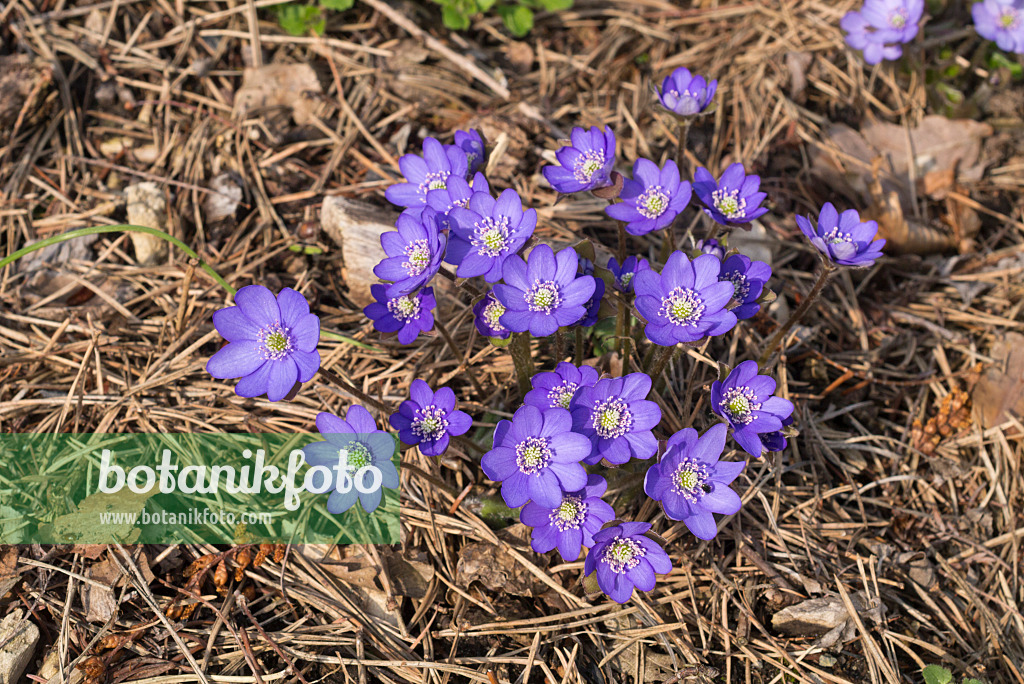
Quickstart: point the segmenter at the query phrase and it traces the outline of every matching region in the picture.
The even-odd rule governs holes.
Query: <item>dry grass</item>
[[[746,504],[712,543],[699,543],[638,495],[639,473],[623,468],[607,497],[622,518],[648,520],[668,539],[675,570],[626,606],[584,599],[577,583],[582,564],[531,554],[517,526],[495,532],[482,518],[481,498],[494,491],[479,469],[479,454],[456,444],[439,465],[411,450],[405,456],[402,548],[336,549],[333,563],[316,562],[316,549],[292,548],[282,563],[247,570],[241,583],[207,595],[189,622],[172,625],[161,611],[182,585],[182,568],[212,548],[109,549],[133,580],[107,623],[86,622],[80,598],[93,559],[70,547],[18,548],[20,581],[3,599],[4,610],[28,608],[67,678],[103,636],[122,635],[119,648],[102,651],[94,682],[487,682],[614,683],[670,680],[744,682],[920,682],[920,667],[932,661],[991,682],[1024,684],[1022,426],[1014,419],[984,428],[973,422],[926,453],[912,432],[952,390],[969,389],[995,340],[1021,329],[1024,159],[1019,124],[1001,127],[986,149],[992,162],[983,179],[958,189],[953,201],[981,207],[984,223],[975,250],[962,256],[905,256],[833,281],[823,305],[804,322],[804,340],[776,366],[781,391],[797,403],[800,435],[779,458],[752,463],[736,485]],[[485,445],[487,428],[516,408],[509,358],[476,339],[467,303],[446,299],[448,326],[465,357],[453,359],[438,336],[404,348],[379,339],[350,298],[335,245],[315,227],[325,193],[383,201],[383,189],[400,176],[395,160],[423,137],[475,124],[509,139],[506,153],[489,176],[493,187],[514,187],[541,214],[540,236],[562,242],[584,236],[612,245],[596,200],[558,202],[540,179],[541,160],[574,125],[610,125],[619,133],[621,161],[675,149],[675,131],[652,104],[651,83],[679,65],[718,76],[720,107],[692,133],[690,160],[717,170],[738,159],[762,174],[773,208],[765,218],[781,296],[792,303],[809,289],[814,260],[791,218],[815,210],[831,195],[810,173],[808,154],[829,122],[879,118],[912,127],[929,109],[924,67],[867,70],[843,48],[837,22],[855,1],[698,2],[577,0],[574,10],[542,18],[527,41],[511,42],[493,18],[458,36],[438,28],[436,7],[368,0],[330,21],[327,39],[288,37],[256,10],[276,2],[141,0],[73,4],[16,0],[0,7],[2,45],[43,60],[38,83],[0,143],[0,229],[5,250],[77,227],[124,221],[124,185],[150,179],[167,189],[171,229],[234,283],[293,287],[308,295],[324,326],[363,341],[366,348],[328,340],[320,347],[325,366],[346,374],[367,393],[396,404],[414,377],[453,386],[481,429],[468,435]],[[59,278],[40,281],[16,267],[0,275],[0,426],[5,431],[309,431],[318,411],[342,412],[353,398],[315,380],[290,402],[240,399],[203,369],[220,342],[209,315],[228,300],[212,280],[177,256],[156,267],[137,266],[127,237],[103,236],[89,247],[59,256]],[[667,432],[709,423],[703,388],[714,376],[711,358],[733,363],[755,355],[773,322],[766,315],[674,365],[662,401]],[[246,65],[308,61],[325,90],[307,125],[297,126],[279,109],[235,117],[231,103]],[[811,638],[784,638],[771,625],[771,616],[784,606],[825,594],[875,609],[855,611],[853,638],[827,653]],[[224,170],[235,174],[247,192],[234,220],[207,225],[202,208],[210,178]],[[465,585],[467,549],[485,549],[504,580]],[[929,31],[969,56],[977,41],[946,20]],[[792,91],[789,53],[810,54],[805,90]],[[142,580],[133,554],[144,553],[157,579]],[[320,246],[320,257],[289,251],[295,244]],[[477,392],[465,377],[467,366],[485,391]],[[553,350],[543,347],[537,363],[550,365]],[[656,241],[632,246],[658,254]],[[131,139],[111,153],[110,139]]]

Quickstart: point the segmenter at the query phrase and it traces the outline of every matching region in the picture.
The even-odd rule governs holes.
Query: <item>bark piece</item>
[[[0,684],[16,684],[32,658],[40,637],[40,632],[36,625],[24,617],[23,611],[16,610],[5,617],[0,624]]]

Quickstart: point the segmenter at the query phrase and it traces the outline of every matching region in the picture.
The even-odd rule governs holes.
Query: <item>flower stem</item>
[[[576,326],[575,331],[575,356],[574,358],[576,366],[581,366],[583,363],[584,345],[583,330],[582,326]]]
[[[659,350],[652,367],[648,375],[657,383],[668,364],[675,354],[677,350],[677,346],[670,346],[668,347],[663,347]]]
[[[823,260],[819,275],[814,285],[809,293],[789,318],[772,336],[768,341],[758,361],[758,366],[763,369],[766,365],[775,350],[782,342],[792,328],[807,312],[820,295],[828,279],[836,269],[833,265]]]
[[[619,263],[619,267],[621,268],[626,258],[627,248],[627,235],[624,222],[618,222],[618,239],[617,258]]]
[[[681,171],[686,168],[686,162],[685,151],[687,146],[690,127],[692,122],[690,117],[685,117],[679,121],[679,128],[677,150],[677,163],[680,167]]]
[[[531,379],[534,374],[534,366],[530,346],[530,334],[526,332],[513,333],[509,348],[515,367],[520,393],[524,395],[531,390]]]
[[[564,360],[565,352],[565,334],[562,328],[560,326],[556,332],[555,345],[555,356],[557,362],[561,362]]]
[[[356,397],[361,401],[379,410],[388,416],[395,411],[388,405],[366,394],[351,383],[328,369],[321,367],[319,370],[319,374],[329,381]]]

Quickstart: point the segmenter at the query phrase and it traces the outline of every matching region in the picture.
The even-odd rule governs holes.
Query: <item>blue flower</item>
[[[531,501],[522,508],[519,521],[531,528],[531,546],[536,553],[546,553],[556,548],[564,561],[569,562],[577,560],[583,547],[591,547],[594,543],[593,535],[600,531],[601,527],[615,518],[615,513],[611,506],[600,498],[607,490],[607,480],[597,475],[592,474],[587,477],[587,484],[580,490],[562,493],[561,502],[555,507],[547,507]]]
[[[725,419],[733,429],[733,437],[746,452],[755,457],[762,456],[763,446],[759,434],[780,431],[783,426],[783,420],[792,414],[794,407],[789,400],[774,396],[776,382],[771,376],[759,375],[756,361],[750,360],[740,364],[730,372],[724,381],[715,381],[711,388],[711,407],[714,412]]]
[[[419,211],[406,209],[396,221],[397,231],[382,233],[380,240],[387,257],[374,267],[374,274],[383,280],[394,282],[385,289],[388,297],[405,295],[427,284],[440,269],[448,238],[440,233],[437,213],[427,206]]]
[[[724,308],[733,296],[734,287],[731,282],[719,282],[718,277],[722,264],[714,255],[701,255],[691,262],[682,252],[676,251],[669,258],[660,275],[652,270],[641,272],[634,278],[636,293],[636,308],[647,321],[645,334],[653,343],[664,346],[672,346],[680,342],[694,342],[706,336],[716,336],[732,330],[737,321],[736,315]]]
[[[542,171],[543,175],[557,192],[565,194],[591,190],[611,185],[611,174],[615,160],[616,141],[614,133],[610,127],[603,132],[595,126],[588,131],[581,128],[574,128],[571,134],[571,145],[562,147],[555,155],[561,166],[547,166]]]
[[[629,234],[639,236],[670,226],[675,219],[689,203],[692,193],[691,184],[687,181],[681,181],[678,167],[674,161],[668,160],[662,170],[652,161],[641,158],[636,160],[633,169],[633,179],[624,179],[620,196],[622,202],[609,205],[605,210],[610,217],[627,223],[626,230]]]
[[[592,387],[599,379],[599,372],[591,366],[585,365],[578,367],[568,362],[559,362],[554,372],[543,372],[535,374],[531,380],[533,389],[527,392],[523,400],[524,404],[534,406],[543,410],[550,408],[559,408],[570,409],[572,399],[581,387]]]
[[[474,305],[473,310],[475,324],[479,333],[487,338],[507,339],[512,333],[500,323],[500,318],[506,311],[505,306],[500,303],[492,291]]]
[[[579,389],[572,401],[573,430],[589,439],[593,445],[593,451],[585,462],[593,465],[604,459],[613,464],[620,465],[634,458],[642,460],[651,458],[657,452],[657,443],[652,430],[660,423],[662,415],[660,407],[654,402],[646,399],[652,387],[651,378],[644,373],[632,373],[622,377],[601,379],[591,387],[585,386]]]
[[[398,206],[411,207],[425,206],[428,190],[446,188],[450,177],[465,178],[467,169],[467,160],[465,152],[457,146],[444,146],[434,138],[426,138],[423,144],[423,157],[409,153],[400,158],[399,166],[407,182],[392,185],[386,189],[385,196],[388,201]]]
[[[447,230],[451,227],[450,212],[456,207],[467,208],[471,197],[474,192],[479,192],[490,195],[489,185],[483,174],[477,173],[473,179],[472,186],[462,177],[450,176],[446,187],[427,191],[427,205],[441,216],[439,223],[442,228]]]
[[[472,129],[468,131],[456,131],[454,135],[454,144],[466,153],[468,165],[468,174],[474,174],[486,161],[486,148],[481,134],[476,130]]]
[[[1010,52],[1024,53],[1024,0],[983,0],[972,5],[972,15],[977,32],[985,39],[995,41],[999,49]]]
[[[656,574],[668,574],[672,568],[671,560],[659,544],[644,535],[652,528],[649,523],[626,522],[608,527],[594,534],[594,545],[587,554],[584,565],[584,575],[588,576],[596,570],[598,587],[613,600],[621,604],[625,603],[631,598],[634,588],[644,591],[652,591],[656,582]]]
[[[317,490],[334,490],[328,497],[327,510],[333,514],[344,513],[358,501],[367,513],[371,513],[379,506],[384,489],[398,489],[399,475],[392,460],[395,450],[395,441],[391,435],[378,429],[370,413],[362,406],[354,405],[349,407],[345,420],[326,412],[319,413],[316,420],[317,428],[325,440],[309,444],[303,449],[306,463],[313,467],[319,466],[327,469],[327,477],[321,470],[315,474],[310,484]],[[373,481],[372,473],[369,482],[358,474],[362,468],[373,468],[380,472],[380,486],[369,491],[360,491],[360,487],[369,489]],[[338,468],[346,472],[344,477],[339,476]]]
[[[641,257],[631,256],[626,258],[620,267],[615,257],[610,258],[608,264],[608,268],[612,273],[615,279],[616,289],[624,293],[632,293],[634,290],[634,279],[637,274],[643,271],[650,270],[650,265],[648,261]]]
[[[871,25],[861,12],[851,11],[844,15],[840,22],[840,28],[847,33],[845,41],[851,48],[862,51],[866,63],[873,65],[877,64],[884,60],[895,60],[902,56],[902,48],[897,44],[898,34],[891,30],[878,30]]]
[[[727,168],[718,181],[703,167],[696,169],[693,185],[693,190],[705,206],[704,212],[719,224],[726,225],[747,223],[767,213],[768,209],[759,205],[767,197],[766,193],[759,192],[760,178],[756,175],[746,175],[742,164],[734,163]]]
[[[725,258],[725,250],[719,241],[711,237],[710,239],[698,241],[694,247],[703,254],[713,254],[721,260]]]
[[[576,324],[586,313],[585,305],[595,291],[596,284],[593,276],[576,277],[578,258],[574,249],[568,246],[556,255],[548,244],[542,244],[531,250],[527,262],[517,255],[510,256],[505,262],[503,273],[504,283],[495,285],[494,294],[507,309],[500,319],[502,325],[515,332],[529,331],[535,338],[553,334],[559,327]]]
[[[236,305],[216,311],[213,315],[214,327],[229,342],[209,359],[206,370],[217,379],[241,378],[235,389],[237,396],[256,397],[266,393],[270,402],[286,398],[297,382],[308,382],[320,367],[320,358],[316,348],[319,338],[319,318],[310,313],[308,302],[301,294],[290,288],[284,288],[276,297],[266,286],[250,285],[239,289],[234,297]]]
[[[389,417],[389,424],[398,431],[401,442],[411,445],[418,445],[421,453],[426,456],[438,456],[444,453],[449,445],[451,436],[458,436],[466,433],[472,427],[472,419],[465,412],[455,409],[456,397],[453,390],[444,386],[434,393],[424,380],[416,379],[410,385],[410,399],[402,402],[398,411]]]
[[[867,267],[872,265],[876,259],[882,255],[882,248],[887,242],[883,239],[877,239],[878,225],[874,220],[861,222],[858,212],[852,209],[846,210],[840,215],[831,203],[826,203],[821,210],[816,228],[809,219],[799,215],[795,217],[799,227],[817,249],[831,261],[837,264],[855,267]]]
[[[592,327],[597,323],[601,305],[605,292],[606,287],[604,281],[599,278],[594,278],[595,285],[595,289],[593,294],[585,305],[586,313],[576,324],[582,327]],[[581,270],[580,275],[589,276],[593,276],[594,270],[593,263],[586,259],[580,258],[580,262]]]
[[[739,321],[749,319],[757,314],[761,307],[758,301],[765,285],[772,273],[771,268],[766,262],[754,261],[742,254],[734,254],[726,259],[723,263],[718,278],[719,282],[730,282],[734,287],[732,298],[738,305],[731,309]]]
[[[455,206],[449,213],[452,235],[445,258],[446,262],[459,265],[455,274],[460,277],[483,276],[489,284],[501,280],[504,261],[521,248],[533,233],[537,222],[537,215],[534,209],[524,210],[519,196],[513,189],[506,189],[496,200],[487,193],[473,192],[467,208]]]
[[[693,74],[686,68],[681,67],[672,72],[664,81],[659,95],[661,104],[667,109],[680,116],[691,116],[704,112],[712,100],[717,88],[718,80],[712,80],[709,84],[703,76]]]
[[[371,285],[371,293],[377,301],[370,304],[364,308],[364,314],[373,321],[376,330],[383,333],[397,333],[398,341],[403,345],[411,344],[419,334],[433,329],[434,321],[432,311],[436,306],[432,288],[428,287],[412,294],[389,297],[385,285]]]
[[[774,431],[760,434],[759,436],[765,451],[772,452],[778,452],[784,450],[787,445],[787,440],[784,432],[784,428],[790,425],[795,421],[791,414],[790,416],[782,420],[783,430]]]
[[[576,492],[587,486],[587,474],[580,462],[590,455],[591,442],[581,435],[572,432],[572,420],[567,410],[558,408],[542,411],[534,406],[524,405],[516,411],[511,422],[507,420],[500,421],[495,429],[492,449],[483,456],[481,463],[484,473],[492,480],[502,483],[502,496],[509,508],[517,508],[531,500],[549,509],[557,508],[561,504],[564,491]]]
[[[653,500],[661,501],[667,518],[682,521],[695,536],[703,540],[713,539],[718,533],[713,513],[733,515],[741,508],[741,499],[729,486],[744,469],[745,462],[723,462],[719,460],[724,448],[727,430],[726,425],[720,423],[708,429],[701,438],[693,428],[686,428],[676,433],[668,440],[665,453],[660,462],[651,466],[645,477],[644,490]]]

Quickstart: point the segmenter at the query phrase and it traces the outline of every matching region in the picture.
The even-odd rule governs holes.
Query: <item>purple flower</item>
[[[714,412],[725,419],[733,429],[733,438],[746,452],[755,457],[762,456],[763,446],[759,434],[780,431],[783,426],[782,421],[793,413],[794,407],[790,401],[774,395],[776,383],[773,378],[759,374],[756,361],[750,360],[740,364],[730,372],[724,381],[715,381],[711,388],[711,407]]]
[[[608,263],[608,269],[614,274],[616,289],[625,293],[631,293],[635,290],[633,281],[636,275],[643,271],[650,270],[650,265],[647,260],[641,257],[631,256],[625,259],[621,267],[620,267],[616,258],[612,257]]]
[[[846,210],[840,215],[831,203],[827,203],[821,208],[816,229],[809,219],[799,215],[795,217],[799,227],[817,249],[831,261],[837,264],[856,267],[869,267],[882,253],[882,248],[887,242],[883,239],[877,239],[878,225],[874,220],[861,222],[858,212],[852,209]]]
[[[364,314],[373,321],[376,330],[383,333],[397,332],[398,341],[403,345],[411,344],[420,333],[432,330],[434,323],[432,311],[436,306],[432,288],[428,287],[412,294],[389,297],[386,292],[387,288],[383,285],[371,285],[371,293],[377,301],[364,307]]]
[[[531,545],[536,553],[546,553],[557,547],[562,559],[568,562],[577,560],[583,547],[590,547],[594,545],[593,535],[600,531],[601,527],[615,518],[615,513],[611,506],[600,498],[607,490],[607,480],[597,475],[592,474],[587,477],[587,484],[580,490],[562,493],[561,501],[556,507],[547,507],[532,501],[524,506],[520,514],[520,522],[532,528]]]
[[[627,222],[626,231],[632,235],[640,236],[669,226],[688,204],[692,194],[691,184],[687,181],[681,181],[678,167],[674,161],[667,160],[663,169],[648,159],[641,158],[636,160],[633,169],[633,179],[624,179],[620,197],[622,202],[609,205],[605,210],[608,215],[617,220]]]
[[[582,327],[593,327],[597,322],[603,297],[605,292],[606,286],[603,280],[599,278],[594,278],[595,288],[593,295],[585,305],[586,314],[576,323]]]
[[[319,318],[310,313],[308,301],[292,288],[284,288],[276,297],[266,286],[250,285],[240,289],[235,295],[235,306],[220,309],[213,314],[214,327],[229,342],[209,359],[206,370],[216,379],[241,378],[235,389],[237,396],[256,397],[266,393],[269,401],[279,401],[289,394],[297,382],[308,382],[320,367],[320,357],[316,348],[319,338]]]
[[[496,201],[489,193],[474,192],[470,198],[467,208],[456,206],[449,213],[453,235],[445,257],[446,262],[459,265],[455,274],[461,277],[473,277],[482,275],[489,284],[501,279],[503,262],[519,250],[533,233],[537,222],[537,215],[534,209],[523,210],[519,195],[513,189],[505,189]]]
[[[502,484],[502,496],[509,508],[517,508],[531,500],[549,509],[557,508],[561,504],[563,491],[577,492],[587,486],[587,474],[580,462],[591,453],[591,444],[586,438],[571,431],[572,420],[567,410],[555,408],[542,411],[534,406],[524,405],[516,411],[511,422],[507,420],[499,421],[494,433],[493,449],[484,455],[481,462],[482,469],[489,478]]]
[[[383,280],[394,282],[385,289],[388,297],[395,297],[407,294],[427,284],[440,269],[448,237],[440,233],[437,213],[428,206],[419,211],[406,209],[396,221],[397,231],[382,234],[380,240],[387,257],[374,267],[374,274]]]
[[[591,366],[585,365],[579,367],[567,362],[559,362],[554,372],[543,372],[535,374],[531,380],[532,388],[525,396],[523,400],[524,404],[534,406],[543,410],[554,408],[570,409],[572,399],[581,387],[591,387],[598,381],[599,375],[598,371]]]
[[[585,462],[593,465],[604,459],[615,465],[621,465],[633,458],[643,460],[653,457],[657,450],[657,442],[652,431],[661,421],[662,413],[657,403],[646,399],[652,387],[651,378],[643,373],[632,373],[622,377],[601,379],[591,387],[581,387],[572,401],[573,430],[589,439],[593,445],[593,451]]]
[[[726,259],[722,264],[718,280],[722,282],[730,282],[734,287],[732,298],[738,305],[731,309],[739,321],[749,319],[757,314],[761,307],[758,301],[765,285],[772,273],[771,268],[766,262],[754,261],[741,254],[734,254]]]
[[[778,452],[784,450],[787,445],[787,440],[783,430],[776,431],[760,434],[759,436],[765,451],[772,452]],[[782,420],[783,429],[794,422],[794,417],[792,415]]]
[[[757,175],[746,176],[743,164],[736,163],[729,166],[717,182],[706,168],[697,168],[693,185],[693,190],[705,206],[704,212],[718,223],[724,225],[748,223],[766,213],[768,209],[760,206],[767,194],[759,191],[760,179]]]
[[[972,14],[976,29],[983,38],[994,41],[1001,50],[1024,54],[1024,0],[984,0],[973,4],[972,9]]]
[[[665,108],[680,116],[691,116],[701,113],[707,108],[716,92],[718,81],[714,80],[708,83],[704,77],[691,73],[688,69],[683,67],[675,69],[672,74],[665,78],[659,95],[661,103]]]
[[[427,191],[427,205],[440,215],[439,222],[440,228],[449,229],[451,222],[449,218],[450,211],[456,207],[467,208],[471,197],[474,192],[480,192],[490,195],[490,190],[487,180],[480,172],[473,177],[472,187],[463,177],[450,176],[446,187]]]
[[[637,295],[635,305],[640,314],[647,320],[645,335],[654,343],[663,346],[671,346],[681,342],[694,342],[706,336],[716,336],[732,330],[737,321],[736,314],[724,308],[733,296],[734,287],[731,282],[720,282],[718,278],[722,263],[713,255],[701,255],[691,262],[681,251],[676,251],[669,258],[660,275],[652,270],[639,272],[634,280]]]
[[[874,65],[884,60],[897,60],[902,54],[902,49],[899,44],[894,44],[898,37],[895,31],[887,30],[876,30],[860,12],[851,11],[844,15],[840,22],[840,28],[847,33],[846,42],[851,48],[862,51],[866,63]]]
[[[586,304],[596,289],[594,276],[576,277],[578,255],[570,246],[555,254],[549,245],[542,244],[531,250],[527,262],[517,255],[510,256],[505,262],[503,273],[504,283],[495,285],[494,294],[507,309],[500,319],[501,324],[515,332],[529,331],[535,338],[553,334],[558,327],[576,324],[586,313]]]
[[[876,29],[893,32],[895,38],[894,42],[908,43],[915,37],[918,31],[918,25],[924,10],[924,0],[866,0],[860,12],[867,22]]]
[[[618,525],[606,528],[594,534],[594,545],[588,552],[584,565],[584,575],[588,576],[596,570],[598,586],[613,600],[621,604],[629,600],[635,588],[648,592],[654,588],[656,580],[655,574],[666,574],[672,570],[671,560],[659,544],[643,535],[651,529],[650,523],[625,522]]]
[[[708,429],[699,439],[696,429],[686,428],[676,433],[668,440],[665,453],[660,462],[650,467],[645,477],[644,490],[653,500],[661,501],[667,518],[682,521],[695,536],[703,540],[713,539],[718,533],[713,513],[733,515],[741,508],[741,499],[729,486],[744,469],[745,462],[723,462],[719,460],[724,448],[727,430],[726,425],[720,423]]]
[[[429,190],[446,188],[450,176],[465,178],[467,169],[467,160],[465,152],[458,147],[452,145],[444,146],[434,138],[426,138],[423,144],[423,157],[408,153],[399,159],[399,166],[407,182],[395,184],[387,188],[384,195],[388,201],[398,206],[411,207],[425,206],[427,194]]]
[[[410,399],[402,402],[398,411],[389,417],[389,424],[399,432],[399,437],[404,444],[418,445],[421,453],[427,456],[438,456],[444,453],[449,446],[450,436],[458,436],[466,433],[472,425],[472,419],[465,412],[455,409],[456,397],[453,390],[444,386],[434,393],[424,380],[416,379],[410,385]]]
[[[497,299],[492,291],[485,297],[475,304],[473,308],[474,318],[477,329],[480,334],[488,338],[507,339],[512,333],[500,323],[500,317],[505,313],[506,309]]]
[[[698,241],[694,247],[703,254],[713,254],[721,260],[725,258],[725,250],[719,241],[713,238],[710,239]]]
[[[589,132],[581,128],[574,128],[571,134],[571,145],[563,147],[555,154],[561,166],[548,166],[543,169],[542,174],[557,192],[567,194],[604,187],[611,184],[610,176],[615,160],[616,141],[614,133],[610,127],[603,132],[598,127],[592,127]]]
[[[466,153],[468,166],[468,174],[474,174],[483,165],[486,160],[486,151],[484,142],[482,136],[477,130],[472,129],[468,131],[456,131],[454,135],[454,144]]]
[[[326,441],[315,442],[304,447],[305,462],[312,467],[320,466],[328,470],[315,473],[310,483],[316,491],[335,490],[328,496],[327,509],[332,514],[344,513],[358,501],[367,513],[371,513],[378,507],[382,498],[382,488],[397,489],[399,485],[399,475],[392,461],[395,450],[395,441],[391,435],[378,429],[370,413],[362,406],[354,405],[349,407],[345,420],[326,412],[319,413],[316,420],[317,428]],[[359,481],[362,488],[368,489],[375,478],[358,475],[361,469],[373,467],[380,472],[380,486],[370,491],[360,491],[353,480]],[[339,467],[346,475],[339,475]]]

